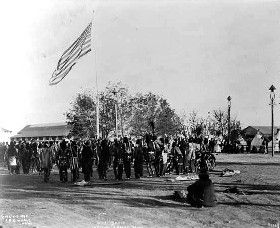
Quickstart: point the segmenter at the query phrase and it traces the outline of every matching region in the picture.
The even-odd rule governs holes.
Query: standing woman
[[[17,151],[15,145],[15,144],[12,140],[8,148],[7,152],[8,168],[10,174],[12,174],[16,171],[17,165]]]
[[[140,139],[137,139],[136,143],[136,147],[134,151],[134,164],[135,178],[138,179],[141,177],[143,177],[143,167],[144,157],[142,144]]]

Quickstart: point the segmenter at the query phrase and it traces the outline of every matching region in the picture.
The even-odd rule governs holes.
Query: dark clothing
[[[69,181],[68,180],[68,169],[70,165],[69,164],[69,151],[66,147],[62,146],[58,151],[57,156],[59,172],[60,177],[60,181],[65,182]]]
[[[199,207],[203,206],[208,207],[212,207],[216,205],[216,198],[215,193],[214,186],[211,180],[209,179],[200,179],[191,185],[187,188],[188,192],[188,196],[187,197],[188,201],[192,206]]]
[[[127,178],[129,179],[131,176],[131,163],[130,159],[125,159],[124,162],[124,169],[126,177]]]
[[[134,164],[135,178],[137,179],[143,176],[143,162],[144,160],[143,155],[143,151],[142,147],[136,147],[134,151]]]
[[[91,171],[92,167],[90,163],[85,163],[87,164],[83,164],[83,167],[84,179],[87,183],[88,182],[90,181]]]
[[[118,152],[118,147],[117,143],[114,143],[111,149],[112,150],[113,162],[113,168],[115,179],[118,179],[118,175],[117,171],[118,163],[117,152],[118,154],[117,150]]]
[[[123,158],[124,170],[126,175],[126,179],[127,178],[129,179],[131,176],[131,168],[132,152],[131,145],[128,143],[124,143],[123,146]]]
[[[179,148],[182,153],[182,161],[183,165],[182,170],[183,168],[183,173],[186,173],[187,159],[187,144],[185,140],[182,140],[180,143],[180,144]]]
[[[160,175],[160,169],[162,161],[162,152],[163,148],[161,148],[158,144],[155,150],[155,163],[154,161],[155,173],[158,178]]]
[[[8,149],[7,154],[9,158],[13,156],[17,156],[17,151],[14,145],[10,145]]]
[[[24,174],[28,174],[29,172],[31,162],[32,152],[31,148],[29,147],[27,147],[22,150],[22,155],[21,159],[23,172]]]
[[[176,175],[178,175],[183,172],[183,157],[180,149],[178,149],[180,148],[176,146],[172,148],[171,153],[173,157],[173,163],[176,173]]]
[[[109,165],[110,157],[110,152],[108,142],[105,140],[104,139],[101,143],[101,151],[99,159],[98,170],[100,180],[101,179],[107,179],[107,173]]]
[[[124,167],[124,158],[125,148],[124,144],[118,144],[116,149],[115,158],[114,158],[116,162],[115,162],[117,166],[117,178],[118,180],[122,180],[122,178]]]
[[[88,145],[84,145],[82,151],[82,170],[84,174],[84,178],[86,182],[90,181],[90,177],[93,163],[93,153],[92,148]]]
[[[154,175],[153,164],[154,166],[155,156],[155,152],[150,150],[148,149],[150,148],[144,147],[143,150],[144,158],[146,162],[147,170],[149,176],[153,176]]]
[[[76,182],[78,180],[79,176],[79,169],[78,152],[78,148],[75,142],[72,142],[70,149],[70,165],[71,175],[72,173],[71,178],[72,182]]]

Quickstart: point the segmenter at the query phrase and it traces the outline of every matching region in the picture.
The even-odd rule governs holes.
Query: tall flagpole
[[[99,97],[98,82],[97,65],[97,37],[96,26],[94,26],[94,10],[93,13],[93,17],[92,24],[92,28],[94,28],[95,34],[95,42],[92,34],[91,40],[92,38],[92,44],[96,44],[91,46],[94,47],[95,45],[95,51],[93,50],[95,54],[94,53],[95,70],[96,88],[96,120],[96,135],[98,140],[99,136]],[[94,32],[90,33],[93,34],[93,33]]]

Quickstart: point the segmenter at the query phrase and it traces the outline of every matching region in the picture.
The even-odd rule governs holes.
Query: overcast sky
[[[70,108],[70,103],[79,91],[95,88],[95,75],[97,71],[100,89],[104,88],[108,81],[123,81],[133,92],[140,91],[144,92],[151,91],[157,93],[168,99],[173,108],[179,113],[197,110],[201,116],[207,116],[207,112],[217,108],[226,109],[227,105],[226,98],[230,95],[232,99],[232,114],[242,121],[242,125],[270,125],[269,87],[274,84],[276,88],[277,104],[280,100],[280,1],[205,1],[77,1],[73,0],[47,1],[18,1],[3,2],[0,9],[1,43],[1,80],[0,99],[1,103],[0,126],[16,131],[29,124],[65,121],[64,113]],[[95,51],[83,57],[63,81],[56,86],[49,86],[48,81],[61,55],[81,33],[93,18],[94,26]],[[280,125],[279,104],[275,109],[275,124]],[[93,62],[96,54],[97,63]]]

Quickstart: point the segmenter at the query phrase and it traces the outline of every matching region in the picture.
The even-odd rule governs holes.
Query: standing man
[[[154,165],[155,169],[155,173],[157,177],[160,177],[161,173],[160,175],[160,168],[162,165],[163,160],[162,160],[163,143],[163,142],[161,142],[162,144],[161,144],[158,142],[154,142],[155,148],[155,160]]]
[[[116,181],[118,178],[118,150],[120,149],[119,147],[119,143],[117,139],[114,139],[114,145],[113,143],[112,148],[113,164],[113,168],[115,179]]]
[[[187,159],[186,160],[187,156],[187,153],[186,155],[187,149],[187,144],[185,138],[181,138],[179,142],[179,148],[182,154],[183,164],[183,168],[182,166],[183,172],[184,173],[186,173]]]
[[[90,181],[91,174],[92,168],[93,152],[91,147],[90,142],[88,139],[84,144],[81,155],[82,165],[82,169],[84,176],[84,178],[85,182],[89,183]]]
[[[76,182],[78,180],[79,176],[79,172],[78,157],[78,150],[77,145],[75,141],[73,141],[69,143],[70,149],[69,147],[70,151],[70,160],[71,158],[70,164],[70,168],[72,176],[71,180],[73,181],[71,182]]]
[[[137,139],[136,143],[136,147],[134,151],[134,165],[135,177],[136,179],[140,179],[140,177],[143,177],[143,166],[144,158],[142,144],[140,139]]]
[[[127,137],[124,137],[123,140],[123,149],[124,155],[123,159],[124,165],[124,169],[126,176],[127,179],[130,179],[131,175],[131,167],[132,153],[132,149],[129,141]]]
[[[176,173],[176,175],[179,175],[182,171],[183,162],[182,158],[182,154],[178,146],[177,147],[177,142],[173,142],[172,145],[171,153],[173,156],[173,160],[174,158],[173,162]]]
[[[98,167],[99,179],[106,180],[107,180],[107,172],[109,164],[110,158],[110,152],[108,142],[106,139],[103,139],[101,142],[101,152],[100,154]]]
[[[117,179],[119,180],[123,180],[122,178],[124,167],[124,158],[125,146],[123,142],[121,141],[120,140],[118,144],[117,155],[116,153],[117,159]]]
[[[68,180],[68,171],[67,171],[69,167],[69,156],[67,148],[67,145],[65,140],[64,138],[60,144],[60,147],[57,154],[58,166],[59,169],[60,181],[65,182],[69,181]]]
[[[48,182],[49,180],[50,172],[52,168],[52,151],[50,146],[46,143],[48,142],[44,142],[43,147],[40,154],[41,165],[42,171],[43,169],[44,178],[44,182]]]
[[[147,135],[146,139],[146,143],[147,147],[145,148],[146,150],[146,155],[147,169],[149,177],[151,177],[153,176],[155,172],[154,173],[153,167],[155,164],[155,149],[154,142],[152,140],[152,136]]]
[[[164,148],[162,152],[162,161],[160,169],[160,174],[161,176],[165,176],[167,170],[168,156],[169,150],[168,145],[168,141],[165,141],[164,146]]]

